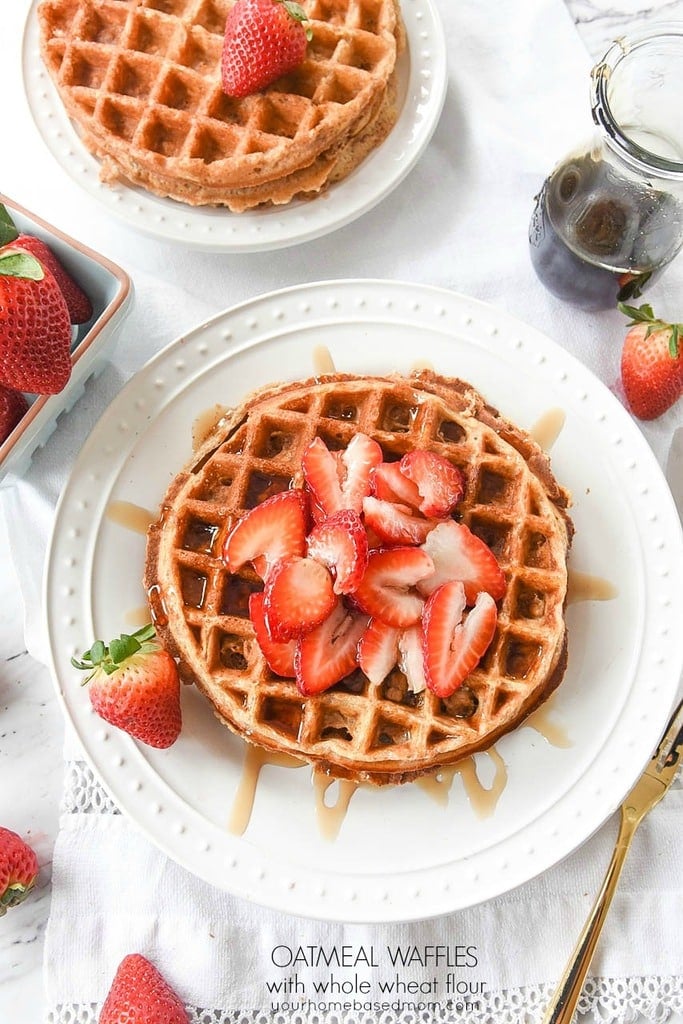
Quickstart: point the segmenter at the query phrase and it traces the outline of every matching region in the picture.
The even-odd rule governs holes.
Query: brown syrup
[[[131,608],[125,612],[123,618],[126,625],[133,626],[137,628],[141,627],[150,622],[150,608],[146,605],[142,605],[135,608]]]
[[[295,768],[303,766],[305,762],[290,755],[270,752],[249,744],[246,749],[240,783],[234,799],[228,824],[229,831],[236,835],[242,835],[246,831],[252,814],[256,790],[261,770],[265,765],[272,765],[280,767]]]
[[[588,601],[605,601],[612,600],[617,597],[618,591],[615,585],[610,581],[598,576],[569,569],[568,580],[567,605]]]
[[[168,621],[168,616],[167,609],[161,594],[161,590],[158,584],[154,584],[148,591],[149,610],[152,622],[156,626],[162,627],[167,625]]]
[[[321,837],[332,842],[337,836],[345,819],[351,799],[359,787],[359,783],[348,780],[336,780],[319,771],[313,770],[313,782],[316,804],[316,817]],[[336,781],[338,785],[338,791],[336,801],[332,804],[326,803],[326,796],[329,789]]]
[[[334,375],[337,371],[329,349],[323,345],[318,345],[313,348],[312,355],[315,378],[327,375]]]
[[[544,451],[548,451],[556,441],[565,423],[566,415],[562,409],[558,408],[552,408],[542,415],[529,431],[530,435]]]
[[[131,502],[115,500],[108,504],[105,512],[106,518],[132,531],[145,535],[150,527],[157,519],[156,514],[138,505]]]
[[[225,417],[230,412],[230,408],[219,404],[215,404],[205,410],[197,416],[193,422],[192,429],[192,451],[196,453],[202,444],[213,430]]]
[[[449,793],[455,776],[461,777],[467,798],[476,816],[481,819],[489,818],[494,811],[507,783],[507,771],[505,763],[494,746],[486,752],[493,762],[495,767],[494,780],[489,788],[484,786],[477,775],[475,757],[469,757],[452,767],[441,769],[434,775],[417,780],[417,785],[443,806],[447,805]]]
[[[421,371],[434,371],[434,367],[432,363],[428,360],[424,359],[418,359],[411,365],[410,370],[411,373],[418,373]]]
[[[524,725],[533,729],[543,736],[550,745],[562,749],[569,749],[573,744],[565,728],[557,723],[551,720],[552,709],[546,704],[534,712],[525,720]]]

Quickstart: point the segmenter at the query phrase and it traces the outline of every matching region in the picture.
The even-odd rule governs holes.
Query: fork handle
[[[572,1020],[595,949],[611,903],[632,838],[642,818],[631,813],[622,806],[619,830],[613,854],[600,891],[568,963],[566,970],[556,989],[543,1019],[543,1024],[571,1024]]]

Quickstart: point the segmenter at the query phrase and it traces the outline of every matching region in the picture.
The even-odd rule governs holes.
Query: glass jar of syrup
[[[683,246],[683,25],[669,26],[615,42],[591,74],[591,104],[596,130],[592,139],[565,158],[550,174],[536,199],[529,232],[531,260],[539,279],[553,294],[588,311],[606,309],[639,296]]]

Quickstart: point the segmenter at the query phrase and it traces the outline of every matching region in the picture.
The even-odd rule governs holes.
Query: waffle
[[[87,148],[102,162],[103,180],[123,179],[155,193],[193,205],[223,205],[237,212],[262,203],[286,203],[296,195],[314,194],[342,173],[349,173],[367,153],[358,138],[377,146],[397,118],[395,104],[391,102],[397,54],[405,42],[397,0],[303,0],[313,35],[302,65],[258,94],[238,99],[226,96],[221,89],[220,62],[226,16],[233,0],[43,0],[38,9],[42,56],[67,111]]]
[[[149,529],[144,580],[159,637],[179,662],[182,678],[199,686],[225,724],[254,744],[304,758],[332,776],[377,784],[406,782],[486,748],[522,721],[560,683],[568,660],[564,610],[567,582],[566,558],[573,531],[567,512],[568,496],[553,477],[548,458],[530,437],[498,414],[469,384],[422,371],[407,378],[335,375],[263,389],[226,417],[172,483],[164,499],[160,519]],[[275,676],[266,666],[248,617],[248,598],[263,585],[249,566],[232,576],[220,558],[223,542],[236,519],[274,493],[302,484],[301,453],[316,434],[332,449],[344,448],[358,430],[378,441],[388,462],[413,449],[428,449],[441,454],[462,469],[467,486],[455,515],[492,548],[508,581],[493,641],[481,662],[452,696],[442,700],[429,690],[414,695],[397,667],[382,684],[374,685],[358,670],[321,695],[303,698],[294,681]]]

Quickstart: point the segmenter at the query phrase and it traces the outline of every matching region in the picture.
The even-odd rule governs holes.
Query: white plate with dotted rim
[[[681,570],[683,554],[680,525],[667,485],[640,431],[613,395],[580,363],[546,337],[501,311],[447,291],[397,282],[347,281],[314,284],[265,295],[221,314],[167,347],[125,386],[88,439],[62,495],[47,563],[45,603],[55,677],[65,710],[94,769],[123,811],[163,850],[203,880],[273,908],[324,919],[370,921],[419,919],[459,909],[506,892],[556,863],[583,842],[615,810],[651,755],[674,699],[683,656]],[[572,741],[566,750],[551,745],[535,730],[524,725],[495,744],[507,767],[508,781],[493,815],[480,820],[457,776],[445,808],[416,786],[357,791],[335,842],[323,839],[316,824],[310,769],[267,768],[262,774],[249,827],[241,838],[225,827],[241,776],[244,743],[219,724],[194,687],[183,687],[184,728],[179,741],[166,752],[145,747],[97,718],[69,660],[95,637],[119,633],[126,612],[145,603],[140,581],[145,539],[106,518],[108,502],[123,499],[156,510],[169,481],[190,456],[192,422],[214,403],[236,404],[245,393],[270,381],[311,375],[313,348],[326,344],[339,371],[369,373],[409,370],[418,356],[440,371],[469,379],[508,417],[529,429],[550,407],[564,409],[567,421],[551,451],[556,475],[573,492],[576,536],[571,556],[573,568],[609,579],[619,592],[613,601],[580,603],[569,607],[570,666],[548,714]],[[475,756],[480,780],[490,786],[492,762],[486,753]]]
[[[399,117],[389,136],[352,174],[312,200],[296,200],[284,207],[265,208],[239,214],[216,208],[193,208],[125,184],[106,185],[99,180],[100,164],[82,145],[41,60],[35,0],[26,23],[23,48],[23,73],[25,89],[31,113],[44,142],[58,163],[79,185],[104,204],[109,211],[140,231],[199,250],[228,253],[266,251],[306,242],[344,226],[370,210],[396,188],[414,166],[428,144],[439,119],[446,95],[447,81],[446,43],[441,22],[434,0],[401,0],[408,46],[397,62]]]

